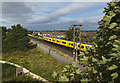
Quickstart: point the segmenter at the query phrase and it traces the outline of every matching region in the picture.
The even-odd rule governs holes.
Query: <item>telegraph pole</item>
[[[80,51],[81,47],[81,26],[83,25],[79,25],[80,27],[79,39],[79,46],[80,44],[79,51],[79,55],[81,53],[81,49]]]
[[[73,43],[74,41],[73,48],[73,58],[75,62],[75,26],[73,24]]]

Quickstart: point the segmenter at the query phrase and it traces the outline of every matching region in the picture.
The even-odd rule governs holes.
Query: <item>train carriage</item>
[[[50,42],[54,43],[65,46],[70,48],[74,48],[74,42],[73,41],[69,41],[61,39],[48,37],[43,37],[44,40]],[[82,43],[81,44],[81,51],[85,51],[87,48],[92,47],[92,44]],[[79,51],[80,46],[78,42],[77,44],[75,41],[75,50],[77,48]]]
[[[80,45],[78,42],[77,44],[77,48],[79,51],[80,47],[81,47],[81,50],[81,51],[85,51],[86,50],[85,46],[86,45],[82,43],[81,42],[81,46]]]
[[[44,40],[48,41],[49,37],[44,37]]]
[[[52,38],[48,38],[48,41],[51,42],[52,42]]]
[[[59,44],[60,46],[61,39],[56,39],[56,44]]]
[[[85,51],[86,49],[87,48],[92,47],[92,44],[82,43],[81,42],[81,51]],[[80,48],[80,44],[78,42],[77,44],[77,49],[79,49]]]
[[[56,39],[54,38],[53,37],[51,42],[54,43],[56,42]]]
[[[61,45],[68,47],[67,46],[67,41],[65,40],[61,40]]]
[[[74,48],[74,42],[70,41],[69,40],[67,44],[69,44],[67,46],[71,48]]]

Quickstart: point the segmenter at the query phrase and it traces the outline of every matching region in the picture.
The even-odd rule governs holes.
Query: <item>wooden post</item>
[[[23,68],[21,67],[16,67],[16,76],[19,76],[19,74],[23,73]]]
[[[80,44],[79,51],[79,55],[81,51],[81,26],[83,25],[79,25],[80,27],[79,39],[79,46]]]
[[[76,46],[76,57],[75,61],[77,62],[78,58],[78,52],[77,54],[78,50]]]
[[[49,51],[48,55],[50,55],[50,49],[49,47]]]
[[[75,62],[75,26],[73,24],[73,43],[74,41],[73,48],[73,58]]]

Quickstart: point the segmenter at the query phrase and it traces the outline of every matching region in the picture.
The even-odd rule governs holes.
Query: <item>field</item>
[[[53,81],[52,75],[54,71],[62,72],[60,71],[62,70],[64,65],[63,65],[57,61],[57,60],[52,57],[52,55],[50,55],[39,48],[37,47],[35,48],[25,52],[21,51],[10,52],[8,53],[3,53],[2,58],[4,60],[15,63],[26,68],[27,69],[36,74],[47,80],[52,81]]]

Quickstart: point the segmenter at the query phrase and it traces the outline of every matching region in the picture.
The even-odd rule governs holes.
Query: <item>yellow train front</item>
[[[52,43],[61,45],[66,47],[73,48],[74,48],[74,42],[72,41],[65,40],[56,38],[47,37],[43,37],[44,40]],[[92,47],[92,44],[82,43],[81,44],[81,48],[79,44],[80,43],[77,43],[75,42],[75,48],[79,49],[80,47],[82,52],[83,51],[86,51],[87,48]]]

